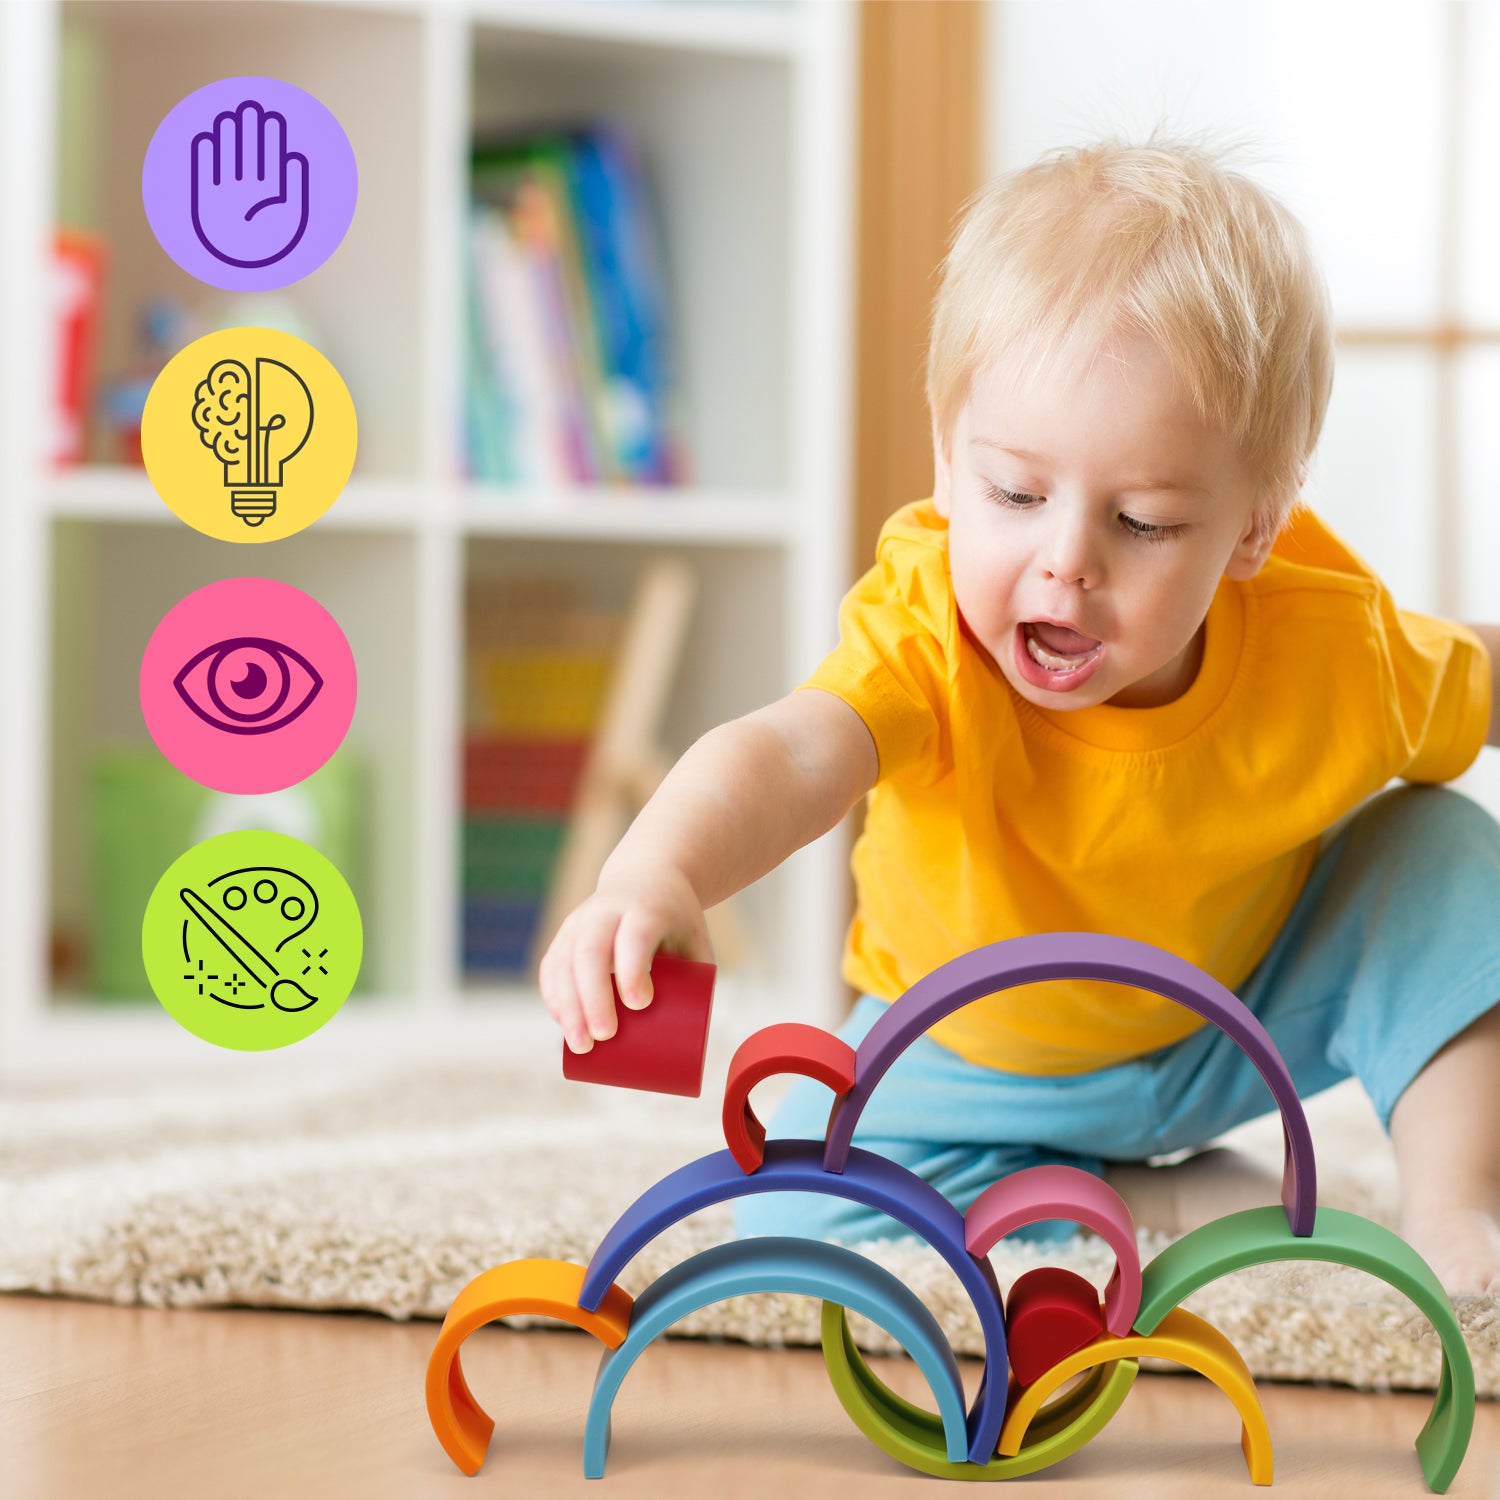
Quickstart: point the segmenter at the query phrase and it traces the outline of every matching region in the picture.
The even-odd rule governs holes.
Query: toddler
[[[856,1046],[886,1005],[932,969],[973,948],[1020,934],[1081,929],[1146,940],[1192,961],[1236,992],[1268,1028],[1302,1096],[1357,1075],[1393,1141],[1402,1190],[1400,1229],[1454,1294],[1500,1291],[1500,831],[1476,804],[1442,787],[1498,737],[1491,710],[1500,628],[1454,624],[1398,609],[1379,579],[1298,500],[1331,389],[1332,341],[1326,292],[1299,223],[1273,197],[1195,145],[1156,141],[1058,152],[978,194],[947,257],[934,312],[926,378],[935,456],[935,493],[887,521],[873,566],[843,602],[839,645],[796,692],[702,737],[675,766],[606,863],[594,894],[565,920],[539,969],[543,999],[575,1052],[614,1034],[611,970],[627,1007],[650,1003],[648,967],[657,948],[709,958],[703,912],[832,827],[868,795],[843,973],[863,996],[838,1034]],[[958,1010],[907,1051],[871,1097],[855,1140],[914,1169],[962,1209],[998,1177],[1041,1162],[1066,1162],[1107,1177],[1143,1222],[1179,1232],[1229,1209],[1211,1156],[1157,1167],[1150,1160],[1195,1148],[1272,1105],[1263,1080],[1232,1042],[1173,1001],[1117,984],[1055,981],[1003,991]],[[893,1220],[840,1199],[776,1193],[740,1201],[740,1232],[809,1234],[850,1241],[899,1231]],[[798,1079],[771,1122],[771,1135],[822,1137],[831,1098],[823,1086]]]

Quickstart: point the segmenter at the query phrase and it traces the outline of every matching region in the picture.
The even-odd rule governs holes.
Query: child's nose
[[[1088,589],[1096,586],[1099,580],[1100,567],[1097,548],[1090,537],[1086,525],[1061,525],[1053,530],[1041,559],[1042,569],[1046,577],[1059,583]]]

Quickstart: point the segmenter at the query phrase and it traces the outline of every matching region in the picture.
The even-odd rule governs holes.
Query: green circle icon
[[[202,841],[176,859],[159,880],[147,904],[142,929],[143,960],[152,988],[164,1007],[186,1029],[214,1045],[245,1051],[268,1050],[296,1043],[320,1028],[337,1012],[353,986],[362,958],[362,925],[357,904],[344,878],[325,856],[296,838],[265,829],[228,832]]]

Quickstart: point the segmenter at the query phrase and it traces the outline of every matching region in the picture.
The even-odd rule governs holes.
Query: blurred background
[[[0,1075],[204,1057],[150,999],[139,957],[139,917],[160,871],[197,840],[230,827],[277,827],[319,846],[350,880],[365,918],[365,964],[338,1034],[440,1043],[539,1014],[531,979],[540,946],[670,760],[709,726],[779,695],[806,674],[835,639],[837,599],[868,562],[881,519],[932,484],[921,376],[927,309],[956,210],[985,177],[1098,134],[1208,130],[1307,222],[1329,277],[1340,341],[1334,393],[1310,499],[1410,607],[1467,619],[1500,619],[1500,442],[1500,107],[1489,84],[1500,58],[1500,1],[874,0],[25,0],[0,7],[0,438],[8,469],[0,526],[0,831]],[[251,572],[296,584],[334,613],[360,665],[360,702],[345,746],[307,782],[260,798],[210,793],[174,770],[149,741],[137,706],[140,653],[159,618],[207,581]],[[157,371],[194,337],[236,324],[282,327],[320,348],[351,388],[361,428],[351,486],[313,531],[238,550],[188,530],[158,501],[139,463],[139,411]],[[159,249],[142,213],[139,168],[154,127],[177,101],[205,82],[246,73],[277,76],[313,92],[340,119],[360,164],[359,206],[347,240],[323,268],[282,292],[231,296],[192,280]],[[845,1003],[836,967],[847,910],[846,829],[828,836],[715,915],[731,1005],[828,1023]],[[1500,810],[1493,751],[1462,785]]]

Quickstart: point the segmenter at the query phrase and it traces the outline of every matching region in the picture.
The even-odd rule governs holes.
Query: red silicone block
[[[716,970],[715,965],[658,953],[651,967],[653,1000],[643,1011],[626,1009],[614,987],[617,1027],[614,1037],[596,1042],[590,1051],[576,1054],[563,1042],[563,1074],[569,1080],[695,1097],[700,1096]]]
[[[1060,1267],[1042,1266],[1025,1273],[1014,1282],[1006,1299],[1005,1317],[1007,1345],[1011,1367],[1022,1386],[1028,1386],[1056,1364],[1091,1343],[1106,1330],[1098,1291],[1081,1275]]]

